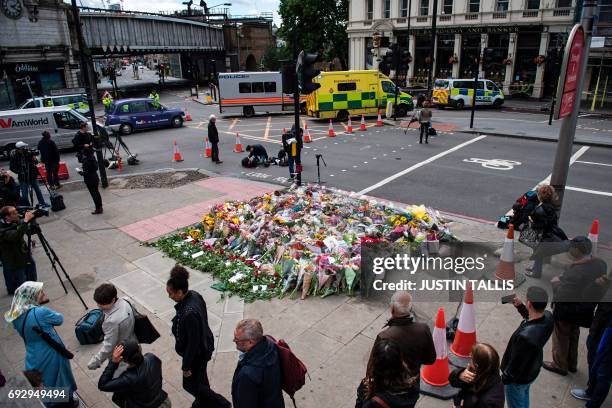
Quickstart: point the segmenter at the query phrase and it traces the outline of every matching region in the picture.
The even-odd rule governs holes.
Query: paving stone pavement
[[[175,353],[170,328],[174,305],[165,292],[165,281],[174,262],[155,249],[141,245],[140,239],[151,239],[177,228],[166,224],[145,234],[146,229],[133,227],[153,219],[160,220],[188,212],[177,226],[197,221],[210,204],[219,200],[243,198],[279,188],[275,185],[218,177],[204,180],[170,190],[102,190],[105,212],[102,216],[90,216],[92,204],[85,189],[64,193],[67,209],[41,221],[42,229],[88,305],[93,308],[93,290],[100,283],[110,281],[118,287],[123,295],[129,297],[139,311],[149,316],[163,337],[151,345],[143,345],[143,351],[154,353],[163,360],[164,388],[169,394],[174,407],[188,407],[193,399],[181,389],[180,359]],[[232,341],[235,324],[245,316],[260,319],[266,332],[277,338],[284,338],[309,368],[310,380],[296,396],[299,408],[346,408],[354,406],[356,388],[363,375],[372,343],[388,318],[388,308],[385,303],[341,296],[331,296],[327,298],[310,297],[305,300],[277,299],[246,304],[236,297],[221,298],[220,293],[210,288],[213,278],[207,274],[192,270],[191,287],[201,293],[207,303],[210,324],[216,339],[216,352],[209,366],[209,376],[214,389],[230,399],[231,380],[238,356]],[[84,405],[88,407],[111,407],[110,395],[97,391],[97,381],[102,369],[91,371],[85,365],[98,346],[80,346],[74,335],[74,323],[86,312],[72,290],[64,293],[39,245],[34,251],[39,273],[51,300],[48,306],[64,314],[65,322],[57,330],[69,349],[75,353],[72,365]],[[537,407],[578,407],[583,406],[569,395],[569,388],[586,384],[586,350],[584,344],[587,332],[582,330],[578,373],[563,378],[542,370],[532,390],[532,406]],[[476,316],[479,340],[491,343],[502,355],[508,339],[520,320],[512,306],[481,302],[476,304]],[[0,332],[0,369],[18,382],[24,361],[24,344],[15,330],[2,325]],[[504,233],[491,225],[456,218],[451,228],[459,238],[471,241],[502,242]],[[430,324],[438,307],[444,307],[448,317],[456,309],[457,303],[422,302],[416,305],[416,316]],[[416,406],[427,408],[448,407],[451,403],[423,396]],[[517,244],[518,269],[523,268],[530,252]],[[0,298],[0,310],[6,311],[12,300],[4,292]],[[517,292],[523,296],[528,285],[522,285]],[[550,341],[545,350],[546,358],[551,354]],[[544,280],[535,283],[545,286]]]

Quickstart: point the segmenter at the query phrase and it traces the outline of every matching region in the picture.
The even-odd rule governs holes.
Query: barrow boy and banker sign
[[[573,28],[567,43],[561,73],[561,77],[562,81],[557,91],[557,103],[555,115],[555,119],[561,119],[570,116],[574,109],[574,105],[579,98],[577,94],[577,90],[580,79],[581,66],[583,58],[585,43],[584,31],[581,25],[577,24]]]

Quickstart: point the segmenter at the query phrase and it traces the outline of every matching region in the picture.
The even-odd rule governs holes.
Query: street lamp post
[[[433,70],[435,62],[436,56],[436,24],[437,16],[438,0],[434,0],[433,4],[432,19],[432,23],[431,27],[432,33],[430,55],[430,64],[427,81],[427,98],[431,100],[431,96],[433,74]]]
[[[86,47],[83,35],[79,11],[75,0],[72,0],[71,3],[79,49],[80,65],[80,69],[85,87],[94,136],[94,139],[96,147],[96,156],[98,163],[102,187],[104,188],[108,187],[108,181],[105,169],[104,160],[101,149],[102,143],[97,127],[93,99],[93,93],[89,76],[88,63],[87,65],[88,59],[85,54]]]

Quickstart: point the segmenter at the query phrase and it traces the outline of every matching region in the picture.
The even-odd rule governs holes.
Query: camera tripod
[[[319,184],[321,184],[320,161],[322,161],[324,166],[327,167],[325,160],[323,158],[322,154],[316,154],[316,158],[317,164],[316,162],[317,168],[318,185]]]
[[[115,144],[111,143],[107,137],[106,140],[106,146],[110,153],[110,157],[111,161],[118,161],[120,157],[120,150],[121,148],[125,151],[128,156],[127,161],[129,165],[134,165],[139,164],[139,160],[137,158],[138,155],[131,152],[127,145],[124,141],[120,133],[114,131],[113,135],[115,136]]]

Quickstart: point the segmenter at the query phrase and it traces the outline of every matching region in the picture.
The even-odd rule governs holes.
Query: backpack
[[[57,212],[65,209],[66,207],[64,203],[63,197],[64,196],[55,192],[51,192],[50,197],[51,207],[52,211]]]
[[[295,393],[305,385],[305,383],[307,372],[307,368],[303,362],[294,354],[287,343],[283,339],[275,340],[272,336],[266,335],[266,338],[270,341],[275,344],[278,352],[281,371],[282,390],[286,392],[290,397],[295,407],[296,407],[294,396]]]
[[[104,334],[102,328],[102,323],[104,319],[104,313],[99,309],[92,309],[85,314],[75,325],[75,334],[78,340],[81,345],[100,343],[104,338]]]

